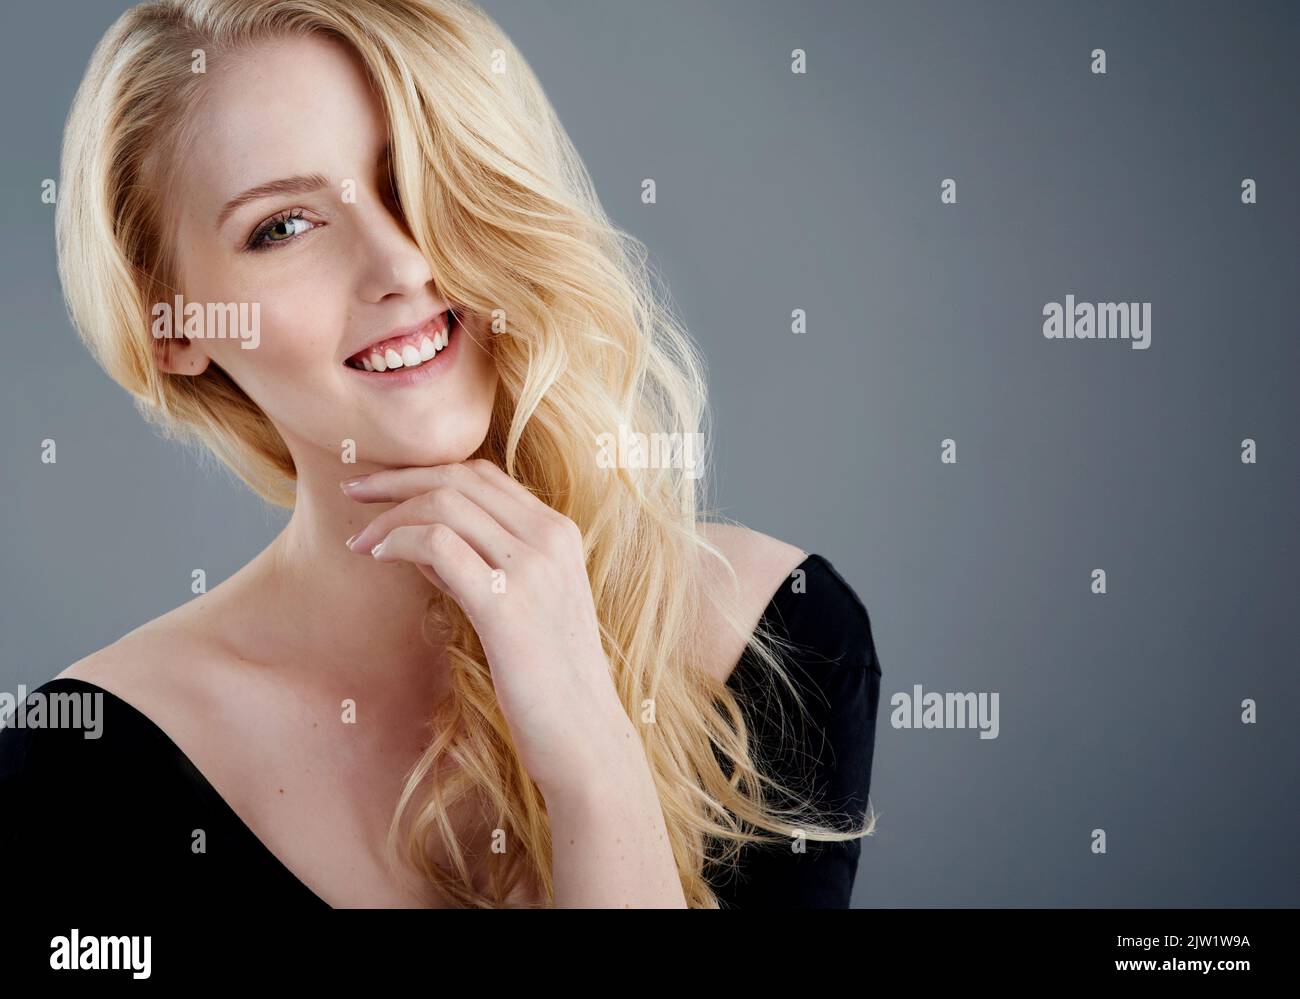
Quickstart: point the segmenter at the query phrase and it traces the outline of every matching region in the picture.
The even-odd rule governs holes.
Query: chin
[[[421,438],[413,437],[408,431],[400,435],[373,438],[370,446],[366,447],[365,442],[358,439],[358,461],[388,467],[426,467],[467,461],[477,452],[486,436],[486,427],[483,432],[452,441],[434,431]]]

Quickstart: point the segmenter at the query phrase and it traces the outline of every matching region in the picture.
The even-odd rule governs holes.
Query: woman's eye
[[[247,248],[251,250],[260,250],[275,244],[288,242],[307,231],[315,225],[304,218],[300,209],[271,218],[259,226],[250,239]]]

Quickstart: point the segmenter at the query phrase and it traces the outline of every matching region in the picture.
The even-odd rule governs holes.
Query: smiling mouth
[[[380,341],[347,358],[343,364],[356,370],[374,373],[398,372],[422,366],[433,360],[447,348],[460,324],[450,308],[427,327],[415,333]]]

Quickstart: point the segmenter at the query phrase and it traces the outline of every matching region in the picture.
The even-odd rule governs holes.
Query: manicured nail
[[[350,549],[351,549],[353,542],[359,537],[361,532],[357,532],[350,537],[345,543],[345,546]]]
[[[382,541],[371,549],[371,554],[376,557],[381,553],[385,543],[386,542]]]
[[[369,477],[368,475],[363,475],[344,481],[340,484],[340,488],[345,491],[359,484]]]

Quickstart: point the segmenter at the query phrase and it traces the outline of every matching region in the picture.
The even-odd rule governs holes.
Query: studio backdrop
[[[883,674],[871,798],[879,825],[863,846],[855,906],[1291,906],[1297,903],[1298,640],[1297,260],[1300,75],[1296,3],[620,2],[485,0],[484,6],[528,55],[616,223],[646,243],[709,367],[717,497],[726,516],[832,559],[869,608]],[[58,286],[53,230],[61,128],[93,46],[126,2],[4,3],[0,33],[0,155],[4,537],[0,610],[0,689],[34,688],[80,658],[190,598],[196,569],[213,585],[253,557],[285,521],[214,464],[155,435],[77,341]]]

